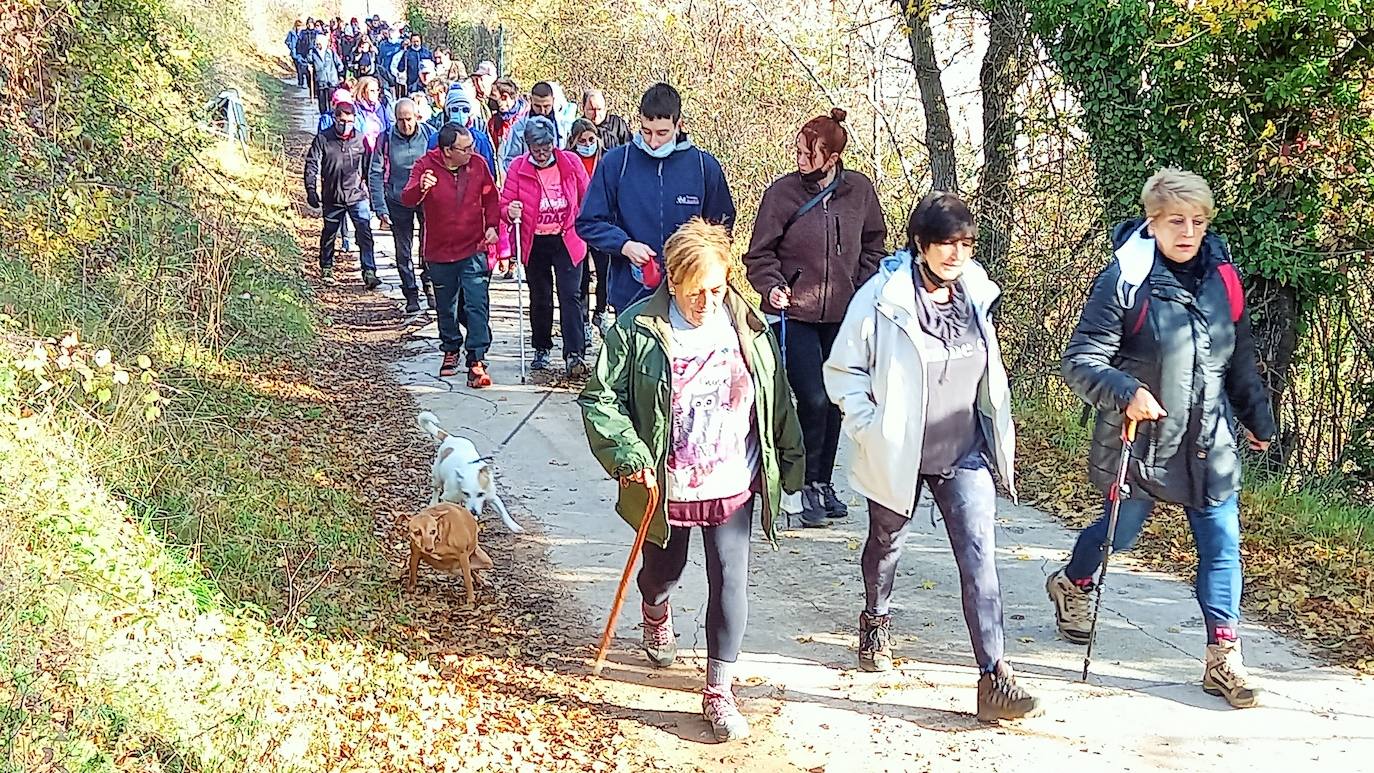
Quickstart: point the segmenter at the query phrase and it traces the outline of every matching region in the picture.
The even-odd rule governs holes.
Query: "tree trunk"
[[[989,40],[979,75],[982,98],[984,161],[979,178],[979,223],[978,260],[994,273],[1004,266],[1009,251],[1011,224],[1014,220],[1012,186],[1015,170],[1017,116],[1012,100],[1029,73],[1029,18],[1024,0],[994,0],[987,9]]]
[[[926,128],[926,141],[930,162],[933,190],[959,193],[953,133],[941,78],[941,71],[937,62],[930,19],[932,7],[931,0],[894,0],[905,19],[913,60],[913,66],[923,105]]]
[[[1266,382],[1278,429],[1275,441],[1267,455],[1266,466],[1275,471],[1286,469],[1289,458],[1296,445],[1296,428],[1284,426],[1283,402],[1290,382],[1298,339],[1299,306],[1296,289],[1262,277],[1255,277],[1247,293],[1247,304],[1251,313],[1253,335],[1262,375]]]

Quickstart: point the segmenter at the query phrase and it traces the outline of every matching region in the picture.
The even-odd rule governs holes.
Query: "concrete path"
[[[1266,686],[1263,707],[1239,712],[1199,689],[1205,632],[1189,583],[1117,562],[1105,600],[1092,680],[1079,682],[1084,650],[1057,638],[1044,578],[1065,561],[1074,535],[1040,511],[999,501],[998,559],[1005,603],[1007,650],[1025,685],[1046,703],[1045,716],[995,727],[973,720],[976,674],[961,611],[957,573],[942,525],[931,526],[927,508],[902,560],[894,602],[896,671],[881,676],[856,671],[856,625],[863,598],[858,560],[867,518],[860,501],[841,486],[853,515],[829,529],[788,532],[775,552],[756,528],[751,567],[750,620],[736,688],[756,736],[742,744],[716,745],[699,715],[705,652],[705,572],[698,538],[681,588],[672,600],[683,660],[667,671],[650,670],[637,650],[638,598],[633,586],[618,628],[619,640],[603,679],[588,683],[605,710],[624,718],[632,742],[654,745],[669,769],[719,769],[722,764],[757,770],[1038,770],[1111,771],[1228,769],[1374,771],[1374,682],[1343,669],[1324,667],[1294,643],[1253,624],[1242,626],[1247,661]],[[573,392],[519,383],[515,283],[493,282],[492,311],[496,342],[490,357],[493,388],[469,391],[461,378],[440,380],[433,317],[418,317],[406,358],[393,366],[397,381],[451,431],[465,435],[497,459],[501,491],[516,517],[532,530],[524,539],[543,543],[558,574],[597,622],[604,620],[633,535],[611,509],[616,486],[589,454]],[[384,291],[401,301],[388,233],[378,233]],[[847,464],[847,448],[841,447],[840,470]]]

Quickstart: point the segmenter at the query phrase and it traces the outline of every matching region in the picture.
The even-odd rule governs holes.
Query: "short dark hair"
[[[940,191],[934,191],[925,196],[912,211],[907,226],[907,248],[917,251],[933,244],[948,242],[965,238],[975,238],[977,234],[976,222],[967,204],[956,194]]]
[[[537,96],[542,98],[549,97],[553,97],[553,89],[550,83],[541,81],[535,84],[531,89],[531,96]]]
[[[354,104],[350,101],[340,101],[333,106],[333,113],[336,118],[343,115],[354,115],[356,111]]]
[[[676,122],[681,119],[682,105],[681,96],[677,90],[668,84],[664,83],[658,83],[648,89],[643,95],[640,102],[639,111],[641,118],[649,120],[657,120],[666,118]]]
[[[448,122],[439,131],[437,142],[437,146],[441,149],[448,149],[453,147],[459,138],[464,137],[472,137],[471,132],[467,128],[455,122]]]

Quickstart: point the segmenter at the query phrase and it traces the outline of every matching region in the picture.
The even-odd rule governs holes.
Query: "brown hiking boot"
[[[1046,583],[1046,591],[1055,608],[1056,621],[1059,632],[1067,641],[1075,644],[1086,645],[1090,636],[1091,628],[1091,585],[1080,586],[1067,577],[1066,572],[1062,569],[1049,576]]]
[[[460,365],[460,355],[456,352],[444,352],[441,366],[439,373],[439,377],[451,377],[457,375]]]
[[[1261,689],[1249,674],[1243,663],[1240,645],[1237,640],[1222,640],[1207,646],[1206,661],[1202,685],[1204,691],[1212,695],[1223,697],[1235,708],[1250,708],[1258,705]]]
[[[483,362],[478,361],[469,365],[468,372],[467,387],[474,389],[481,389],[491,386],[492,381]]]
[[[1039,701],[1018,685],[1011,667],[1004,661],[998,661],[992,673],[982,673],[977,688],[977,720],[987,722],[1033,716],[1042,713]]]
[[[872,615],[862,611],[859,623],[859,665],[862,670],[870,672],[882,672],[891,670],[893,666],[890,644],[891,638],[890,627],[891,615]]]

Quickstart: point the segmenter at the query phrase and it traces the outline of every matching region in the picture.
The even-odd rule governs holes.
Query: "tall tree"
[[[988,44],[979,73],[982,102],[983,137],[983,164],[979,177],[978,197],[979,227],[978,258],[986,266],[995,271],[1003,266],[1010,248],[1010,227],[1013,220],[1012,186],[1016,162],[1015,155],[1018,117],[1014,102],[1015,94],[1027,77],[1031,66],[1029,18],[1025,0],[987,0],[983,8],[988,24]]]
[[[934,189],[952,192],[959,192],[953,133],[946,99],[941,78],[941,69],[936,58],[931,18],[933,7],[933,0],[893,0],[904,18],[912,56],[912,63],[923,106],[926,126],[926,140]]]

